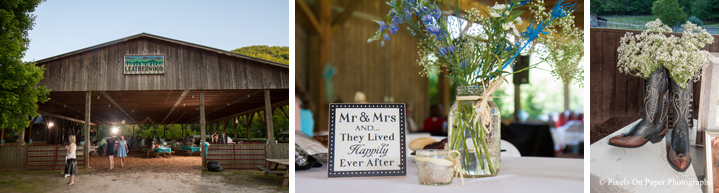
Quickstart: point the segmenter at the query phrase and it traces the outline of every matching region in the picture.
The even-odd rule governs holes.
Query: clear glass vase
[[[449,146],[451,150],[458,150],[461,155],[460,160],[463,172],[464,178],[475,178],[492,176],[496,176],[500,166],[501,140],[500,115],[499,110],[492,100],[494,98],[489,98],[486,107],[489,111],[488,116],[484,117],[477,106],[479,97],[483,94],[484,90],[480,85],[470,85],[468,86],[461,86],[457,88],[457,99],[450,109],[448,117],[449,130],[448,139]],[[482,120],[489,119],[488,125],[484,125]]]

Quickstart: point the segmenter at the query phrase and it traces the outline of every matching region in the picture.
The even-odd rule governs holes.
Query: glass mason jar
[[[425,185],[444,185],[451,184],[453,177],[453,164],[449,157],[449,150],[435,149],[428,149],[426,150],[417,150],[415,160],[417,164],[418,174],[418,179],[420,184]]]
[[[469,178],[496,176],[500,165],[501,141],[500,115],[499,110],[491,98],[488,99],[487,106],[489,113],[486,117],[482,117],[479,107],[475,107],[484,91],[483,86],[475,85],[457,87],[457,99],[450,109],[448,116],[449,133],[448,134],[448,143],[451,150],[457,150],[461,153],[460,161],[464,177]],[[489,119],[488,125],[481,124],[484,119]]]

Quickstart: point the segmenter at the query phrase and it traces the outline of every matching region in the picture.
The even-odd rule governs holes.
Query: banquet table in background
[[[461,186],[459,178],[455,178],[452,184],[441,186],[428,186],[418,184],[417,166],[412,155],[407,160],[407,177],[359,178],[339,178],[327,179],[327,167],[315,168],[308,170],[295,172],[295,187],[298,192],[425,192],[435,193],[440,192],[546,192],[556,193],[561,192],[583,192],[584,178],[584,159],[528,157],[503,157],[498,175],[493,177],[469,179],[465,178],[465,187]]]

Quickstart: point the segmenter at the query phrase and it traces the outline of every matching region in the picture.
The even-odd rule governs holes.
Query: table
[[[289,184],[289,177],[288,173],[289,165],[289,159],[266,159],[269,168],[266,168],[262,166],[257,166],[260,170],[264,171],[264,178],[267,179],[269,174],[276,174],[277,176],[284,177],[283,186],[287,187]],[[281,165],[285,167],[284,171],[278,170],[278,167]]]
[[[171,156],[172,158],[172,153],[173,153],[169,147],[159,147],[155,148],[153,152],[155,153],[155,157],[159,157],[159,154],[168,154],[170,158]]]
[[[417,167],[413,156],[408,156],[407,163],[407,177],[357,178],[343,178],[327,179],[327,167],[317,168],[295,172],[295,189],[299,192],[307,192],[311,190],[315,192],[428,192],[436,193],[441,192],[553,192],[584,192],[584,159],[553,158],[531,157],[503,157],[498,176],[487,178],[465,179],[466,188],[461,186],[459,178],[455,178],[452,184],[441,186],[425,186],[418,183]]]
[[[194,146],[182,146],[180,151],[184,153],[187,156],[191,155],[195,152],[200,153],[200,147]]]
[[[663,140],[657,143],[648,142],[641,147],[633,148],[622,148],[609,145],[608,140],[612,137],[626,133],[642,120],[640,119],[592,144],[590,149],[592,157],[590,161],[590,192],[628,192],[643,193],[666,192],[699,193],[703,192],[704,187],[698,183],[705,178],[705,148],[694,145],[690,145],[691,165],[683,172],[678,172],[669,165],[666,157],[668,144],[671,140],[671,130],[668,131]],[[695,118],[693,127],[689,129],[688,136],[689,144],[694,144],[696,139],[698,122]]]

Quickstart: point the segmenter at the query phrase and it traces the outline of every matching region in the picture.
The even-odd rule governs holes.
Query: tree
[[[31,14],[43,0],[17,0],[15,1],[5,1],[0,4],[0,108],[0,129],[8,129],[14,132],[22,130],[29,125],[31,116],[37,116],[38,102],[45,102],[49,100],[47,96],[50,92],[43,86],[36,85],[43,79],[44,67],[38,67],[32,62],[25,62],[21,61],[29,43],[28,32],[34,25],[35,15]]]
[[[249,56],[262,59],[280,63],[285,64],[289,64],[289,47],[285,46],[272,46],[272,47],[264,45],[256,45],[252,46],[244,47],[230,51],[232,52]]]
[[[601,0],[590,0],[591,4],[590,11],[595,14],[603,15],[605,13],[604,9],[605,5],[603,1]]]
[[[719,0],[696,0],[698,1],[694,1],[691,5],[692,14],[698,18],[701,19],[707,20],[711,20],[717,18],[718,18],[719,10]]]
[[[652,14],[658,17],[661,21],[669,26],[676,26],[677,24],[685,22],[687,19],[687,15],[683,11],[683,7],[680,6],[677,0],[657,0],[652,7]]]

